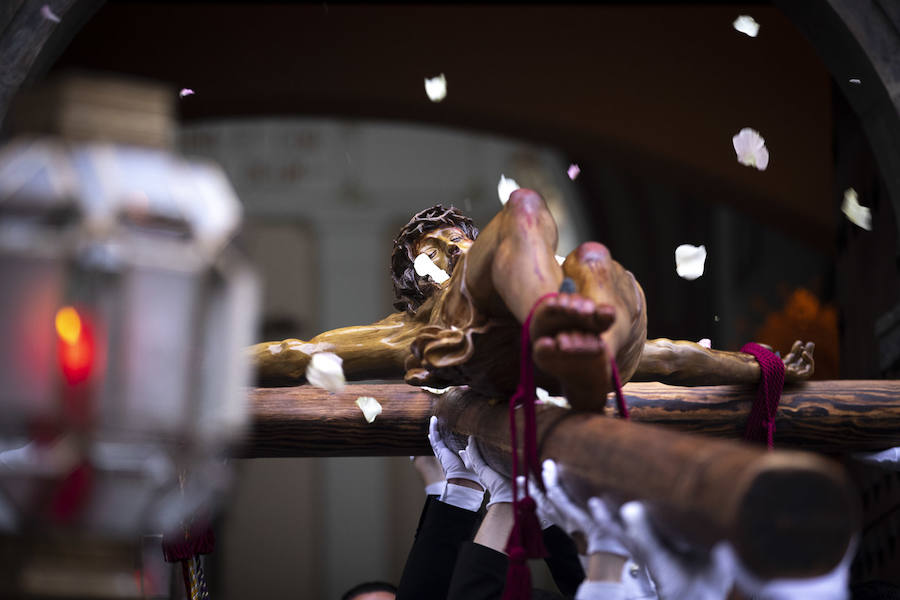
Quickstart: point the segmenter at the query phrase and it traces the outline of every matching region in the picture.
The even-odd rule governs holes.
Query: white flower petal
[[[733,23],[734,29],[751,37],[757,37],[760,27],[754,18],[748,15],[740,15]]]
[[[183,98],[190,95],[194,95],[195,93],[192,89],[186,88],[182,88],[179,93],[179,97]]]
[[[750,128],[744,128],[732,138],[733,146],[737,156],[737,160],[743,165],[755,167],[761,170],[765,170],[769,161],[769,154],[765,145],[765,141],[758,132]]]
[[[374,397],[364,396],[356,398],[356,403],[361,410],[367,422],[372,423],[378,415],[382,413],[382,406]]]
[[[560,408],[571,409],[571,405],[570,405],[565,397],[561,396],[548,396],[546,402],[553,405],[560,407]]]
[[[41,14],[44,19],[57,23],[59,23],[61,20],[52,10],[48,4],[44,4],[41,8]]]
[[[555,258],[559,265],[561,265],[565,262],[566,258],[566,257],[558,255],[555,255]]]
[[[859,204],[857,194],[853,188],[850,188],[845,191],[841,210],[851,222],[866,230],[871,231],[872,227],[871,222],[871,212],[869,208]]]
[[[561,396],[551,396],[548,391],[540,387],[536,387],[536,402],[539,404],[550,404],[564,408],[571,408],[566,398]]]
[[[514,179],[507,178],[502,173],[498,184],[498,194],[501,204],[505,205],[507,203],[511,193],[520,188],[520,187]]]
[[[698,345],[699,345],[710,350],[712,346],[711,344],[711,340],[708,338],[704,338],[698,341]]]
[[[333,393],[341,392],[345,386],[345,377],[342,368],[342,359],[334,353],[328,352],[320,352],[312,355],[306,370],[306,376],[307,380],[311,385],[325,389]]]
[[[422,277],[429,276],[437,283],[441,284],[449,279],[449,275],[442,269],[436,265],[434,263],[427,254],[421,253],[416,258],[414,262],[414,267],[417,274]]]
[[[769,151],[764,146],[758,150],[756,158],[756,166],[758,170],[763,171],[767,168],[769,161]]]
[[[580,167],[576,164],[572,163],[567,170],[567,174],[570,180],[574,180],[580,173]]]
[[[440,395],[445,393],[451,389],[450,387],[442,388],[435,388],[427,386],[421,386],[419,387],[427,392],[434,394]]]
[[[280,343],[278,344],[272,344],[268,346],[268,351],[272,354],[274,355],[280,353],[283,349],[281,344]]]
[[[446,97],[447,91],[447,85],[446,78],[442,72],[439,76],[425,79],[425,88],[428,98],[433,102],[440,102]]]
[[[705,262],[707,253],[704,245],[698,246],[684,244],[677,247],[675,251],[676,272],[681,277],[687,280],[694,280],[703,275]]]
[[[849,79],[849,81],[850,83],[858,85],[861,84],[861,80],[857,78],[853,78]]]

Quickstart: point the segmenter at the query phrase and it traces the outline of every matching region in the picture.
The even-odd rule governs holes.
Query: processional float
[[[589,496],[607,494],[623,501],[638,499],[648,502],[656,525],[704,547],[723,539],[730,540],[747,568],[761,578],[808,577],[824,574],[835,567],[847,551],[852,536],[860,530],[859,495],[840,463],[805,449],[836,454],[877,450],[900,445],[900,383],[892,381],[816,381],[785,387],[776,421],[779,450],[739,442],[757,391],[750,385],[682,387],[653,383],[629,383],[623,387],[632,422],[548,405],[537,407],[538,448],[541,459],[554,458],[563,468],[563,484],[573,497],[586,501]],[[475,436],[483,456],[495,470],[508,474],[511,448],[506,404],[469,399],[461,392],[434,393],[404,384],[357,384],[335,395],[311,386],[251,389],[251,423],[243,444],[232,452],[243,457],[383,456],[421,455],[432,452],[426,438],[429,415],[435,414],[457,450],[464,448],[468,435]],[[379,399],[384,411],[369,424],[354,401],[361,395]]]

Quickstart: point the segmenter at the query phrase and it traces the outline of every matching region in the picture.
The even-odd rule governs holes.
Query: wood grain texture
[[[429,417],[432,413],[432,396],[415,387],[402,384],[347,385],[345,392],[334,394],[308,385],[285,388],[258,388],[250,390],[252,422],[243,445],[234,451],[241,457],[375,456],[421,455],[432,452],[426,438]],[[355,400],[361,396],[372,396],[382,404],[383,412],[371,423],[367,423]]]
[[[882,449],[900,445],[900,382],[883,380],[836,380],[810,382],[786,388],[782,396],[776,420],[775,446],[841,453]],[[679,430],[729,438],[742,438],[746,421],[756,393],[755,389],[744,386],[723,386],[687,388],[648,383],[626,385],[624,391],[634,421],[671,426]]]
[[[814,453],[794,451],[769,451],[763,446],[681,433],[675,430],[593,414],[544,408],[537,416],[539,460],[554,459],[559,465],[561,480],[570,497],[584,504],[590,496],[610,495],[620,501],[639,499],[647,502],[655,522],[669,533],[707,547],[724,538],[732,544],[746,567],[763,578],[816,576],[832,570],[842,558],[859,523],[858,499],[842,466]],[[499,404],[492,406],[478,398],[465,398],[463,394],[448,393],[439,399],[435,409],[444,428],[462,436],[448,438],[448,446],[459,448],[465,435],[474,436],[483,457],[496,470],[509,476],[510,442],[507,407]]]
[[[371,385],[349,385],[342,394],[331,394],[308,385],[285,388],[256,388],[249,391],[252,420],[242,447],[234,450],[238,455],[249,457],[307,456],[387,456],[428,454],[427,419],[432,413],[433,396],[417,388],[403,384],[375,384]],[[873,380],[811,382],[785,389],[776,422],[776,448],[793,448],[840,453],[881,449],[900,445],[900,382]],[[662,425],[683,431],[736,439],[741,437],[756,390],[747,386],[677,387],[653,383],[627,384],[624,389],[634,422]],[[371,424],[366,423],[354,400],[359,396],[373,396],[381,402],[385,411]],[[547,406],[540,409],[563,416],[566,410]]]
[[[731,421],[744,421],[755,391],[733,387],[709,388],[678,388],[656,384],[636,384],[625,387],[635,415],[671,425],[663,427],[541,405],[537,413],[540,458],[553,458],[560,463],[563,484],[572,497],[584,502],[590,496],[608,492],[621,500],[644,499],[662,528],[706,546],[720,539],[730,539],[747,567],[762,577],[799,577],[824,573],[838,564],[858,523],[858,501],[841,466],[809,452],[783,451],[768,452],[762,447],[678,432],[684,421],[700,432],[704,422],[719,423],[721,435],[729,432],[721,423],[731,423],[731,434],[743,431]],[[468,435],[475,435],[485,458],[499,471],[508,473],[509,439],[507,406],[454,391],[437,397],[405,384],[349,385],[343,393],[333,394],[308,386],[251,390],[254,421],[240,456],[332,456],[421,454],[431,452],[426,440],[428,416],[438,414],[449,446],[463,448]],[[847,414],[878,420],[879,414],[896,415],[895,382],[814,382],[787,393],[785,419],[822,421],[821,431],[840,446],[842,431],[864,438],[866,423],[844,427]],[[357,396],[373,396],[381,402],[384,412],[368,424],[355,402]],[[828,410],[840,411],[841,417],[830,418]],[[866,411],[866,399],[876,408]]]

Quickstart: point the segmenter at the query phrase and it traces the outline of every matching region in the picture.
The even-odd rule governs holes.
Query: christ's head
[[[394,308],[413,314],[438,286],[431,279],[417,275],[413,266],[416,256],[424,252],[438,267],[450,274],[460,258],[468,251],[478,234],[478,230],[471,219],[462,214],[458,209],[438,205],[417,213],[403,228],[394,243],[391,266],[395,296]]]

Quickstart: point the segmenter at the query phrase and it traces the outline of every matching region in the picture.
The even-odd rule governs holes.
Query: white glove
[[[488,466],[479,453],[474,437],[470,436],[467,447],[459,453],[465,465],[476,473],[481,484],[490,494],[490,499],[487,505],[489,507],[494,504],[504,502],[513,502],[512,482],[498,473]]]
[[[467,468],[458,455],[448,448],[441,438],[437,426],[437,417],[432,416],[430,420],[428,438],[434,453],[444,472],[446,480],[455,479],[465,479],[481,485],[476,474]],[[467,510],[478,511],[483,501],[483,491],[447,482],[440,496],[442,502]]]
[[[853,457],[864,462],[877,465],[887,469],[891,469],[900,471],[900,447],[895,447],[883,451],[868,453],[854,453]]]
[[[630,546],[647,567],[656,585],[658,595],[661,600],[679,600],[689,598],[693,600],[723,600],[733,585],[735,567],[737,560],[730,545],[725,542],[718,543],[708,555],[688,555],[678,554],[660,542],[647,517],[645,506],[641,502],[633,501],[623,505],[619,511]],[[603,503],[598,499],[590,499],[589,504],[593,512],[595,505]]]
[[[570,536],[578,530],[587,538],[587,555],[599,552],[606,552],[626,557],[631,555],[621,541],[622,528],[609,519],[599,521],[593,518],[584,510],[573,503],[559,484],[557,465],[553,460],[545,460],[543,464],[543,480],[547,491],[545,497],[534,484],[528,489],[538,505],[544,507],[544,512],[550,520],[565,530]]]
[[[627,591],[621,582],[599,581],[584,580],[579,586],[575,596],[575,600],[628,600]]]
[[[560,519],[556,507],[552,505],[544,494],[536,484],[529,478],[527,483],[529,494],[535,502],[536,506],[536,512],[542,531],[556,524]]]
[[[846,600],[849,596],[849,575],[850,567],[858,545],[858,538],[854,535],[843,558],[836,568],[829,573],[822,576],[805,579],[777,579],[766,582],[762,582],[741,568],[738,563],[737,582],[741,590],[752,595],[755,600],[804,600],[808,598],[814,598],[818,600]]]
[[[475,472],[467,468],[460,456],[450,449],[446,445],[441,438],[437,425],[438,420],[435,415],[430,418],[428,438],[434,453],[440,463],[445,475],[445,480],[456,479],[466,479],[481,484]]]

